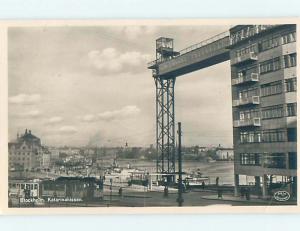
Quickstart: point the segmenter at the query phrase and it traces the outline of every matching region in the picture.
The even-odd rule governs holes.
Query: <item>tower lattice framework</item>
[[[157,156],[156,167],[157,173],[161,173],[166,178],[168,183],[175,181],[175,112],[174,110],[175,98],[174,92],[176,78],[174,77],[168,78],[160,76],[159,72],[158,63],[160,62],[164,62],[171,59],[180,53],[173,50],[173,38],[168,38],[162,37],[156,40],[156,57],[155,64],[152,69],[156,87],[156,134]]]
[[[164,79],[159,77],[155,77],[156,91],[156,133],[157,155],[157,162],[156,164],[157,172],[169,174],[170,178],[174,178],[170,175],[176,173],[175,172],[175,117],[174,104],[175,100],[174,96],[175,78],[169,79]],[[173,179],[168,179],[169,181]]]

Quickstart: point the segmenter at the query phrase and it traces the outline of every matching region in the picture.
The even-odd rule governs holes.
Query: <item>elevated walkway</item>
[[[153,61],[148,64],[148,68],[156,70],[156,74],[165,79],[176,77],[204,68],[226,61],[230,59],[229,50],[226,48],[230,45],[229,32],[224,32],[213,37],[191,46],[180,51],[178,55],[166,61],[156,60]]]

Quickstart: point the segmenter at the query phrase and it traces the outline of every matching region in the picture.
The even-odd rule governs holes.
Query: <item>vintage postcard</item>
[[[235,212],[298,212],[297,181],[297,75],[298,21],[294,19],[280,19],[244,20],[161,20],[77,21],[8,21],[0,23],[1,115],[1,207],[2,213],[107,213],[168,212],[185,213],[200,212],[204,213]]]

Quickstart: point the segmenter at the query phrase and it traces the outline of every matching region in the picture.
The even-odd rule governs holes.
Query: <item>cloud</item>
[[[42,113],[38,110],[33,110],[25,112],[20,115],[22,117],[35,117],[33,118],[40,116],[41,114]]]
[[[102,120],[112,120],[114,119],[123,118],[131,116],[136,115],[140,112],[140,110],[137,106],[133,105],[129,105],[122,108],[120,110],[106,111],[98,114],[98,118]]]
[[[101,51],[97,50],[93,50],[88,53],[87,58],[87,66],[91,66],[104,74],[111,74],[125,72],[137,72],[146,70],[146,64],[152,57],[148,54],[144,54],[140,52],[136,51],[131,51],[122,53],[118,51],[114,48],[106,48]]]
[[[153,26],[134,26],[130,25],[132,26],[126,26],[123,28],[123,32],[126,38],[130,40],[134,40],[140,38],[142,36],[148,35],[148,36],[157,32],[157,27]]]
[[[101,120],[105,120],[106,121],[111,120],[128,118],[129,117],[134,116],[140,113],[140,109],[137,106],[133,105],[127,105],[129,106],[124,106],[123,108],[116,110],[106,111],[93,115],[95,114],[88,114],[81,117],[80,118],[82,121],[87,122],[93,122]]]
[[[73,134],[77,132],[78,130],[73,126],[64,126],[60,127],[58,131],[62,134]]]
[[[49,118],[48,123],[50,124],[54,124],[59,123],[63,121],[63,118],[58,116],[54,116],[54,117]]]
[[[87,122],[92,122],[96,120],[96,116],[91,114],[88,114],[82,117],[82,121]]]
[[[38,94],[18,94],[20,95],[13,96],[8,99],[10,103],[15,104],[28,105],[37,103],[41,100],[41,96]]]

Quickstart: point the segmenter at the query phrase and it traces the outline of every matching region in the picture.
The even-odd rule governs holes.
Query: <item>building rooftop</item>
[[[10,147],[14,146],[18,148],[25,142],[27,144],[32,144],[34,143],[40,146],[41,146],[41,143],[40,138],[39,138],[31,133],[31,130],[28,130],[26,129],[24,134],[21,135],[17,134],[17,139],[13,141],[8,143],[8,147],[10,148]]]
[[[31,131],[31,130],[26,131],[28,130],[26,129],[24,134],[19,137],[19,139],[33,140],[34,138],[34,140],[39,139],[39,138],[32,134]]]

